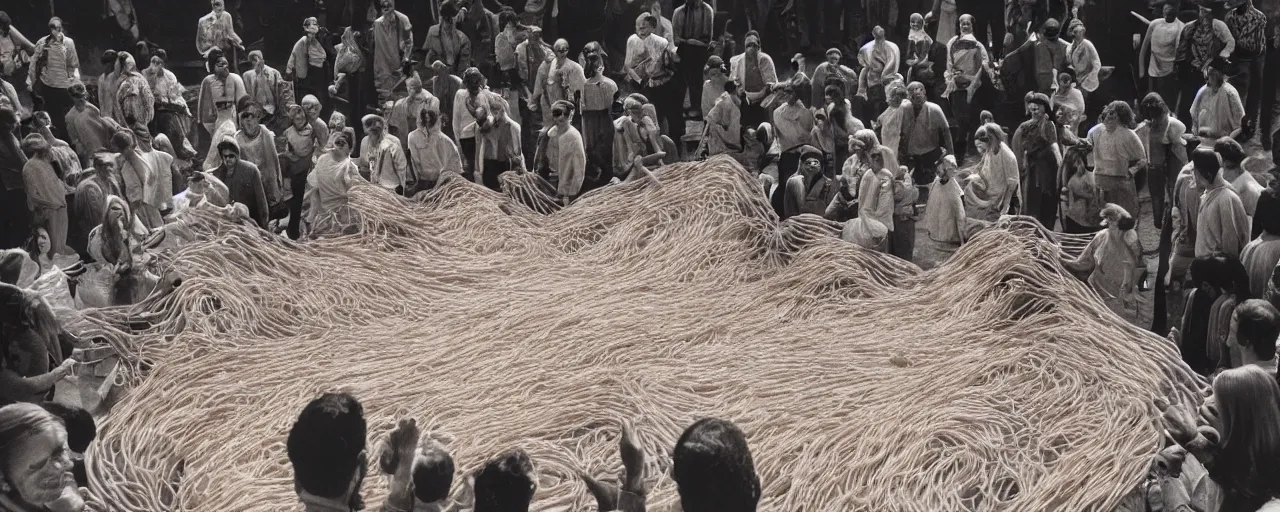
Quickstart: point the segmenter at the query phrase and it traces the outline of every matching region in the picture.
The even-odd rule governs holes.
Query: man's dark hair
[[[452,19],[458,15],[458,8],[453,0],[446,0],[441,3],[439,8],[441,19]]]
[[[641,18],[644,23],[650,26],[650,28],[657,28],[659,22],[656,16],[651,13],[644,13]]]
[[[1277,339],[1280,335],[1280,312],[1267,301],[1259,299],[1250,299],[1237,306],[1235,312],[1237,319],[1237,334],[1238,344],[1251,349],[1257,358],[1264,361],[1276,358],[1276,345]]]
[[[112,69],[115,65],[119,54],[115,50],[109,49],[104,51],[100,58],[100,63],[105,66]]]
[[[1212,149],[1202,146],[1195,149],[1191,155],[1191,160],[1196,173],[1200,175],[1204,180],[1211,182],[1216,179],[1220,171],[1220,161],[1217,153]]]
[[[240,149],[238,144],[233,141],[229,140],[223,140],[217,144],[216,148],[220,157],[224,151],[231,151],[238,156],[240,155]]]
[[[1237,165],[1243,162],[1247,156],[1243,148],[1239,142],[1230,137],[1223,137],[1216,141],[1213,148],[1215,152],[1222,156],[1222,161]]]
[[[365,448],[367,429],[362,406],[357,399],[347,393],[327,393],[307,404],[290,430],[287,442],[288,457],[293,467],[296,481],[300,489],[308,493],[322,498],[339,499],[346,493],[361,464],[359,455]]]
[[[91,442],[96,439],[97,433],[96,423],[92,415],[82,408],[75,408],[52,402],[45,402],[42,406],[45,410],[62,420],[66,428],[68,436],[68,448],[77,453],[84,453],[88,448]]]
[[[755,512],[760,496],[760,484],[754,468],[754,463],[743,432],[730,422],[712,418],[707,418],[694,423],[682,435],[676,444],[673,456],[673,478],[677,484],[684,512]]]
[[[523,450],[515,449],[503,453],[490,460],[476,475],[474,484],[475,504],[474,512],[528,512],[536,487],[532,475],[533,470],[531,461]]]
[[[505,30],[509,24],[517,24],[518,29],[519,17],[515,12],[510,10],[502,10],[499,14],[499,27],[501,30]]]
[[[455,468],[454,460],[445,450],[431,450],[415,460],[412,471],[415,496],[419,501],[426,503],[441,501],[448,497],[452,485]]]

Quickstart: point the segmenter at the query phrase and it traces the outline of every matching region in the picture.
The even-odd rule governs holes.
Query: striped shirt
[[[44,58],[44,65],[38,67],[40,71],[39,81],[50,87],[63,89],[68,88],[79,76],[79,66],[78,57],[73,40],[69,37],[64,36],[60,39],[54,39],[50,36],[46,36],[37,42],[35,54],[37,61]],[[38,66],[31,66],[34,73]]]
[[[672,16],[673,34],[677,44],[687,39],[700,40],[704,42],[710,42],[713,31],[714,10],[705,1],[699,0],[698,6],[694,8],[693,12],[689,12],[688,5],[683,5],[676,8]]]
[[[1239,9],[1233,10],[1226,14],[1224,21],[1235,38],[1237,49],[1243,50],[1251,55],[1257,55],[1265,49],[1266,43],[1266,30],[1267,20],[1265,15],[1259,10],[1253,7],[1246,7],[1242,13]]]

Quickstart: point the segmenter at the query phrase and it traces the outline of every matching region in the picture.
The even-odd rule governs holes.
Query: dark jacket
[[[268,205],[259,170],[253,163],[240,159],[235,166],[229,170],[224,164],[213,171],[212,175],[224,183],[228,188],[230,201],[243,204],[247,207],[253,220],[263,229],[267,228],[269,217]]]

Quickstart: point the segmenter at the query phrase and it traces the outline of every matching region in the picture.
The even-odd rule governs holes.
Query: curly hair
[[[1130,129],[1135,128],[1135,116],[1133,110],[1127,102],[1121,101],[1113,101],[1105,107],[1099,117],[1099,122],[1110,114],[1116,114],[1119,124]]]

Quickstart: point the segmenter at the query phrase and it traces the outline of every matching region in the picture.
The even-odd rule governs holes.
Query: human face
[[[350,156],[350,148],[345,139],[341,137],[335,137],[332,144],[333,148],[333,152],[339,156]]]
[[[14,106],[12,102],[8,96],[0,96],[0,108],[7,108],[14,111]]]
[[[314,34],[318,33],[318,22],[307,21],[304,25],[304,32],[308,34],[314,35]]]
[[[211,3],[212,11],[215,13],[219,13],[223,12],[225,5],[223,0],[212,0]]]
[[[1111,130],[1115,129],[1118,125],[1119,120],[1118,116],[1115,112],[1105,112],[1102,117],[1102,122],[1104,126],[1107,130]]]
[[[150,60],[150,66],[155,69],[159,70],[164,68],[164,61],[157,56],[153,56]]]
[[[215,65],[215,74],[220,78],[224,78],[228,77],[229,73],[229,61],[224,57],[218,60]]]
[[[1040,119],[1045,114],[1045,110],[1042,104],[1032,102],[1034,103],[1028,103],[1027,108],[1028,112],[1033,119]]]
[[[883,41],[885,37],[885,30],[881,26],[876,26],[873,30],[873,34],[874,38],[878,41]]]
[[[1176,19],[1177,11],[1176,7],[1170,3],[1166,3],[1163,7],[1162,13],[1164,18],[1167,22],[1172,22]]]
[[[235,152],[227,150],[228,151],[221,151],[220,154],[223,165],[228,168],[234,167],[238,163],[239,157]]]
[[[418,96],[422,92],[423,88],[421,82],[415,81],[407,84],[408,90],[411,96]]]
[[[804,161],[805,169],[807,174],[812,175],[817,173],[821,171],[821,163],[819,159],[810,157]]]
[[[636,26],[636,32],[638,36],[643,37],[647,37],[651,32],[652,34],[652,29],[646,21],[642,20],[638,20]]]
[[[365,131],[375,136],[381,135],[383,133],[384,127],[382,123],[378,121],[374,120],[364,124]]]
[[[129,72],[136,70],[136,62],[132,56],[125,57],[124,69]]]
[[[1074,40],[1078,41],[1084,39],[1085,35],[1085,27],[1081,24],[1077,24],[1071,29],[1071,34]]]
[[[924,29],[924,23],[922,18],[917,18],[913,17],[910,21],[910,26],[911,30],[918,31]]]
[[[51,35],[57,37],[61,37],[63,34],[63,26],[60,20],[50,21],[48,27]]]
[[[1224,81],[1223,73],[1216,69],[1211,68],[1205,72],[1206,81],[1209,86],[1215,89],[1221,87]]]
[[[254,54],[249,56],[250,64],[255,68],[260,68],[264,63],[262,57],[257,54]]]
[[[551,114],[556,124],[563,127],[563,126],[568,124],[570,120],[570,116],[566,110],[559,108],[552,108]]]
[[[554,45],[553,49],[558,59],[563,59],[567,57],[569,50],[568,43],[561,40]]]
[[[1200,7],[1198,11],[1198,16],[1200,20],[1207,22],[1212,20],[1212,9],[1205,7]]]
[[[758,54],[760,50],[760,45],[758,41],[754,39],[746,43],[746,53],[753,56]]]
[[[824,96],[826,104],[830,105],[835,103],[836,102],[836,98],[834,95],[830,94],[825,94]]]
[[[839,64],[840,56],[837,54],[832,53],[827,55],[826,58],[828,63],[833,66],[837,66]]]
[[[321,105],[317,102],[307,102],[302,105],[305,113],[309,119],[318,119],[322,109]]]
[[[643,115],[643,106],[638,104],[633,104],[632,106],[628,107],[627,111],[633,120],[638,122],[642,119]]]
[[[291,115],[291,120],[295,128],[299,130],[303,129],[307,124],[308,121],[305,112],[300,110]]]
[[[972,18],[966,16],[961,18],[959,22],[959,27],[962,34],[971,34],[973,31],[973,22]]]
[[[979,153],[985,153],[990,149],[989,141],[984,134],[980,133],[975,136],[975,146]]]
[[[36,239],[39,255],[45,255],[49,253],[51,245],[48,233],[44,228],[38,228],[37,231],[37,239]]]
[[[4,478],[12,485],[19,498],[28,503],[36,505],[44,505],[59,499],[64,489],[75,484],[71,471],[72,466],[65,428],[54,424],[24,439],[2,469]]]
[[[913,106],[919,107],[925,103],[927,99],[927,96],[923,85],[916,83],[909,85],[907,91]]]

